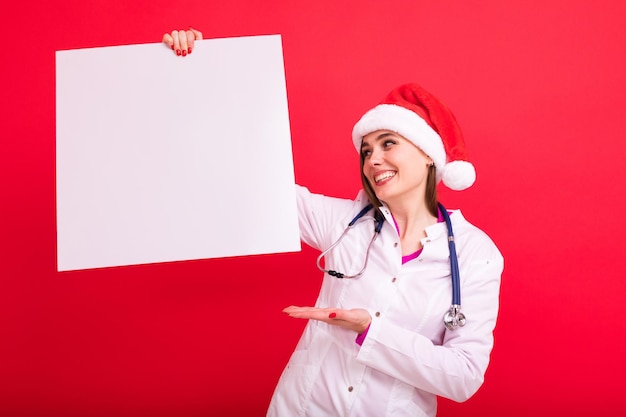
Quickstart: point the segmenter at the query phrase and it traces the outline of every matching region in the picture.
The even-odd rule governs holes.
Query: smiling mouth
[[[379,183],[395,176],[397,172],[393,171],[387,171],[385,172],[380,174],[374,177],[374,181],[378,184]]]

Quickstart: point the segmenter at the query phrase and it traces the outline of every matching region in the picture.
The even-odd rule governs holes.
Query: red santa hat
[[[355,147],[360,152],[363,137],[377,130],[389,130],[399,134],[417,146],[432,159],[435,165],[437,174],[437,181],[442,180],[447,187],[454,190],[462,190],[468,188],[474,183],[476,176],[474,167],[468,159],[462,134],[455,117],[447,107],[441,101],[417,84],[405,84],[391,91],[381,103],[363,115],[353,128],[352,136]]]

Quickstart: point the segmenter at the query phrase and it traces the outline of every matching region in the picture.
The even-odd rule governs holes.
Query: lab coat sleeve
[[[462,273],[462,310],[468,319],[466,325],[453,331],[445,330],[442,345],[437,345],[428,338],[416,332],[389,322],[382,313],[378,318],[375,314],[367,336],[356,358],[359,362],[391,376],[415,387],[458,402],[465,401],[475,393],[483,382],[493,344],[493,336],[499,305],[499,293],[501,274],[503,270],[503,258],[493,243],[487,237],[475,245],[476,249],[464,254],[470,258],[469,263]]]
[[[312,193],[305,187],[297,185],[296,190],[298,215],[301,241],[318,250],[328,247],[334,236],[329,231],[333,230],[337,224],[346,224],[350,221],[349,217],[358,201],[336,198]]]

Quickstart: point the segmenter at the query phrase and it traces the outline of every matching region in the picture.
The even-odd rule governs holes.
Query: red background
[[[357,157],[349,139],[353,123],[391,88],[408,81],[418,81],[449,105],[460,121],[479,179],[467,192],[442,191],[442,200],[448,207],[461,207],[467,217],[493,237],[506,258],[495,347],[483,388],[465,404],[440,401],[440,416],[624,416],[624,332],[622,299],[625,293],[623,242],[626,180],[622,170],[624,163],[626,72],[626,3],[622,1],[352,1],[318,0],[314,2],[196,1],[26,1],[1,15],[3,29],[0,174],[2,179],[0,277],[0,416],[262,416],[281,371],[305,323],[281,315],[284,305],[314,303],[320,279],[310,248],[299,253],[149,265],[58,273],[55,262],[55,50],[159,42],[163,31],[195,25],[207,38],[282,33],[297,181],[318,192],[351,198],[359,188]]]

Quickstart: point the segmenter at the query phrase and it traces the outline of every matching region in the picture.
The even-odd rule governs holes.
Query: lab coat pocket
[[[303,416],[311,401],[311,392],[319,376],[321,364],[325,357],[331,344],[326,333],[320,329],[314,336],[310,332],[316,324],[312,324],[307,329],[300,342],[300,346],[305,346],[305,348],[299,348],[295,350],[281,376],[271,403],[268,415],[280,417],[287,416],[292,417]]]
[[[316,373],[316,366],[310,365],[308,360],[309,352],[306,350],[297,350],[293,353],[287,366],[282,373],[278,386],[279,389],[272,400],[268,416],[274,416],[295,415],[299,416],[304,415],[305,408],[308,401],[315,377]],[[296,409],[298,414],[289,414],[294,412]]]
[[[390,401],[391,406],[386,414],[389,417],[428,417],[428,414],[416,404],[414,396],[416,391],[415,389],[409,385],[397,381],[393,390]]]

